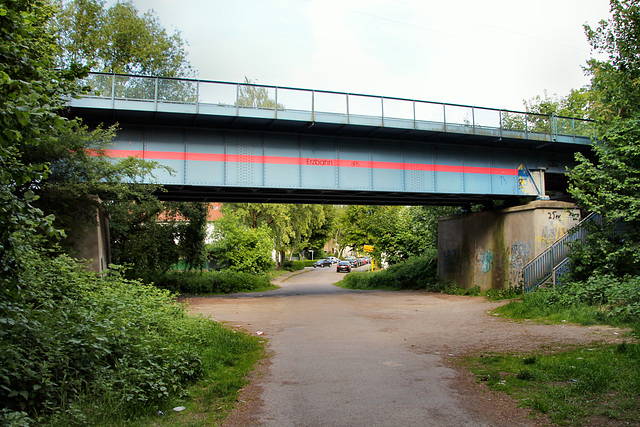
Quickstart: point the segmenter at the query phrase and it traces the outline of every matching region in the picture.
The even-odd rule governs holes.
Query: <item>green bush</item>
[[[312,260],[297,260],[295,261],[285,260],[282,265],[285,270],[289,271],[293,271],[302,270],[306,267],[314,266],[313,265],[314,261]]]
[[[227,371],[241,353],[256,350],[259,346],[255,340],[246,340],[242,334],[237,334],[206,318],[187,316],[183,306],[174,302],[174,296],[169,291],[124,278],[117,268],[102,276],[89,272],[74,260],[65,256],[51,257],[33,252],[25,260],[20,287],[2,286],[0,292],[0,425],[25,426],[35,424],[68,425],[89,424],[112,424],[114,420],[125,419],[148,413],[173,398],[183,396],[189,387],[206,373],[220,370]],[[254,276],[237,274],[216,274],[229,289],[242,287]],[[195,280],[198,274],[177,273]]]
[[[585,281],[568,283],[559,289],[557,298],[559,304],[566,306],[583,304],[590,306],[601,306],[607,316],[614,317],[621,321],[637,322],[640,317],[640,276],[628,276],[620,278],[609,275],[603,276],[593,276]]]
[[[223,232],[223,238],[215,242],[209,249],[208,259],[222,268],[238,272],[244,272],[258,274],[263,274],[269,271],[273,266],[272,252],[274,244],[269,231],[265,226],[254,229],[238,223],[236,218],[226,216],[219,220]]]
[[[241,292],[254,290],[270,286],[270,278],[266,275],[256,275],[248,273],[223,270],[219,272],[206,272],[194,271],[190,272],[176,271],[170,271],[157,278],[154,283],[157,287],[169,290],[173,292],[185,294],[224,294]]]
[[[497,309],[501,313],[514,318],[547,319],[553,321],[565,320],[572,322],[585,324],[606,323],[615,325],[628,324],[640,329],[640,277],[630,276],[623,278],[618,278],[611,276],[595,276],[585,281],[567,283],[556,289],[539,289],[524,296],[522,302],[513,302]]]
[[[0,400],[4,418],[17,417],[21,411],[34,419],[56,419],[62,416],[66,421],[54,422],[59,424],[84,423],[88,414],[95,411],[96,401],[108,405],[110,411],[134,411],[145,405],[161,402],[170,396],[183,393],[188,385],[203,374],[202,363],[198,353],[199,339],[193,328],[204,328],[197,322],[204,322],[187,316],[182,306],[175,303],[170,292],[123,278],[117,269],[104,276],[89,272],[74,260],[65,256],[51,258],[34,252],[28,257],[20,288],[3,286],[0,303],[0,320],[3,326],[0,332]]]
[[[380,270],[373,273],[359,272],[353,272],[345,276],[342,282],[345,287],[353,289],[407,289],[416,290],[420,289],[432,291],[440,291],[442,287],[437,278],[437,263],[435,257],[414,257],[404,262],[398,263],[391,266],[385,270]]]
[[[520,298],[523,294],[523,290],[521,286],[511,286],[507,288],[495,289],[493,288],[483,292],[482,293],[483,296],[492,301],[508,299]]]

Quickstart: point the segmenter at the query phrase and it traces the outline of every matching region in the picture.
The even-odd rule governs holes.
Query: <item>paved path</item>
[[[524,410],[515,409],[513,402],[499,401],[493,395],[477,393],[477,387],[448,361],[452,357],[481,348],[498,350],[601,339],[604,335],[613,339],[612,333],[565,325],[549,326],[508,322],[486,313],[499,304],[488,303],[482,298],[459,297],[421,292],[381,292],[344,290],[330,284],[343,277],[333,268],[307,270],[283,282],[281,289],[264,293],[201,298],[193,298],[190,302],[193,311],[211,315],[217,320],[239,325],[252,332],[263,331],[273,355],[265,373],[254,381],[252,401],[246,410],[231,417],[231,425],[298,426],[473,426],[532,425]]]

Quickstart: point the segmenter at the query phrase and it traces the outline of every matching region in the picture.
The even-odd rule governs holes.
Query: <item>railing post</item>
[[[444,131],[445,133],[447,129],[446,112],[446,104],[443,104],[443,119]]]
[[[315,122],[315,90],[312,91],[311,110],[311,114],[312,122]]]
[[[471,108],[472,118],[472,124],[473,134],[476,134],[475,116],[475,107],[473,107]]]
[[[414,130],[417,129],[417,125],[416,110],[416,101],[414,100],[412,100],[413,114],[413,122]]]
[[[111,75],[111,93],[112,107],[115,111],[115,73]]]
[[[239,116],[239,100],[240,84],[237,84],[236,87],[236,116]]]
[[[350,119],[349,102],[349,95],[350,94],[346,93],[346,104],[347,120],[347,124],[350,124]]]
[[[196,114],[199,114],[199,98],[200,80],[196,81],[196,98],[195,100]]]
[[[384,97],[381,97],[381,122],[383,128],[384,126]]]
[[[278,103],[278,89],[276,86],[275,91],[275,97],[274,114],[274,118],[277,119],[277,115],[278,107],[277,109]]]
[[[159,77],[156,77],[155,79],[154,92],[154,110],[157,111],[158,101],[158,93]]]

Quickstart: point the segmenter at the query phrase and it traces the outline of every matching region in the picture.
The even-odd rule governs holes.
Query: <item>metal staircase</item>
[[[581,221],[567,233],[554,242],[551,246],[524,265],[522,271],[523,292],[528,293],[537,288],[551,282],[555,285],[558,279],[570,270],[570,258],[568,258],[571,248],[571,243],[578,241],[584,241],[587,232],[585,224],[597,218],[596,214],[592,213]]]

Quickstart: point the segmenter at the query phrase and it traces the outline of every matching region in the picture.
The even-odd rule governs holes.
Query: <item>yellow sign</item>
[[[364,245],[364,251],[367,252],[373,252],[373,245]]]

